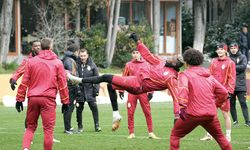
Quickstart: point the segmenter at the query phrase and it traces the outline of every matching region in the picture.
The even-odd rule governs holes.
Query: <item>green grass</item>
[[[0,74],[7,74],[12,73],[17,69],[18,65],[16,62],[11,62],[13,63],[9,63],[4,65],[0,65]]]
[[[100,73],[105,74],[105,73],[112,74],[122,74],[123,70],[122,71],[123,68],[114,67],[110,67],[108,68],[100,68]]]
[[[144,116],[139,105],[138,106],[135,115],[135,132],[136,138],[131,140],[126,139],[128,135],[127,122],[127,116],[126,109],[124,104],[120,104],[119,108],[123,118],[121,126],[117,132],[111,132],[112,113],[110,105],[99,105],[100,125],[103,131],[99,133],[94,132],[94,127],[91,112],[87,104],[83,113],[84,125],[85,130],[82,134],[67,135],[63,133],[63,122],[62,115],[60,112],[60,105],[57,109],[57,115],[55,131],[55,138],[60,140],[62,142],[53,144],[53,149],[58,150],[123,150],[127,149],[136,150],[151,150],[156,149],[158,150],[169,149],[169,136],[173,125],[172,104],[170,103],[151,103],[154,128],[154,133],[163,139],[157,140],[153,140],[147,139],[147,130]],[[0,136],[1,150],[8,150],[21,149],[22,138],[24,131],[24,124],[25,112],[20,113],[18,114],[14,108],[7,108],[0,105]],[[215,140],[207,142],[201,142],[199,139],[206,133],[200,126],[181,140],[181,150],[216,150],[220,149]],[[250,128],[243,125],[244,121],[241,112],[241,110],[238,106],[238,114],[240,125],[239,127],[232,127],[232,145],[234,150],[243,150],[250,146]],[[31,147],[31,149],[39,150],[43,150],[43,132],[41,126],[41,121],[40,119],[38,127],[33,140],[34,143]],[[74,128],[77,128],[75,116],[75,111],[72,118],[72,124]],[[223,130],[224,132],[224,122],[220,112],[219,115],[222,125]]]

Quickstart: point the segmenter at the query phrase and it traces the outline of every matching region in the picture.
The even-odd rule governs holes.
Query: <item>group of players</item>
[[[190,48],[183,53],[183,60],[177,56],[167,60],[164,60],[152,54],[144,44],[140,40],[134,32],[130,37],[133,41],[137,43],[137,50],[145,61],[149,64],[139,68],[136,74],[125,76],[119,76],[108,74],[97,76],[82,78],[77,77],[65,71],[61,62],[52,51],[53,43],[51,39],[45,38],[41,40],[41,46],[42,50],[37,53],[33,51],[29,58],[22,65],[19,76],[12,76],[10,82],[13,89],[18,78],[24,73],[23,79],[18,89],[16,108],[19,112],[23,109],[22,103],[25,99],[27,88],[28,106],[27,114],[26,118],[27,122],[27,128],[25,132],[22,145],[23,149],[29,149],[35,131],[37,126],[37,119],[41,113],[44,131],[44,149],[52,149],[53,139],[53,131],[55,123],[55,97],[58,89],[60,94],[62,105],[62,111],[67,111],[69,102],[68,90],[66,80],[66,78],[74,82],[81,83],[90,83],[97,84],[101,82],[108,82],[108,88],[112,105],[117,105],[117,96],[115,90],[125,90],[134,95],[144,94],[149,92],[168,89],[173,97],[173,102],[175,118],[175,123],[171,133],[170,142],[170,149],[173,150],[179,149],[180,139],[189,133],[195,128],[200,125],[215,139],[223,150],[231,150],[231,124],[227,129],[225,137],[221,129],[217,114],[217,108],[221,108],[227,124],[227,117],[229,116],[230,104],[228,99],[229,93],[234,94],[234,90],[236,81],[236,71],[235,63],[226,55],[227,51],[226,43],[218,45],[217,50],[218,58],[213,61],[210,68],[210,71],[200,66],[203,62],[203,55],[200,51]],[[119,127],[121,116],[113,119],[113,131]],[[179,74],[178,72],[184,63],[187,69]],[[237,43],[229,47],[238,49]],[[133,125],[131,125],[130,136],[133,132]]]

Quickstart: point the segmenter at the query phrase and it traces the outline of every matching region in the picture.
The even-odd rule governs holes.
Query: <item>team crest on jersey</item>
[[[91,67],[89,66],[87,66],[87,70],[90,71],[91,69]]]
[[[224,70],[226,66],[224,65],[226,64],[224,64],[220,67]]]
[[[164,72],[163,74],[164,76],[168,75],[169,72]]]

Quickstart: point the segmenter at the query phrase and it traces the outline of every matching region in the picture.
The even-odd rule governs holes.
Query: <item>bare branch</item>
[[[69,36],[69,31],[65,29],[64,28],[63,15],[56,12],[53,8],[49,6],[45,6],[44,8],[41,7],[36,4],[33,4],[36,11],[36,13],[38,20],[36,28],[37,32],[35,33],[38,38],[42,38],[47,37],[52,38],[54,42],[54,51],[58,53],[59,53],[64,50],[67,46],[67,42],[70,37]]]

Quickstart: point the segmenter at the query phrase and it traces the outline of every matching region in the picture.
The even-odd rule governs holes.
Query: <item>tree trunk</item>
[[[212,22],[210,23],[215,24],[213,23],[218,22],[218,1],[216,0],[212,0],[212,5],[213,3],[212,7],[213,6],[212,10],[213,12]]]
[[[112,62],[113,57],[115,49],[116,39],[117,35],[118,21],[120,13],[120,6],[121,0],[116,0],[115,16],[115,18],[113,28],[112,36],[111,41],[110,56],[108,63],[108,66],[110,66]]]
[[[111,5],[110,3],[111,8],[110,11],[109,15],[110,13],[108,26],[107,41],[105,51],[106,55],[106,59],[107,63],[110,62],[110,55],[111,43],[112,29],[113,25],[114,11],[115,0],[110,0]]]
[[[207,12],[207,0],[196,0],[192,2],[194,3],[194,36],[193,48],[194,48],[202,52],[203,52],[204,43],[205,39],[206,24]]]
[[[81,14],[80,10],[80,6],[78,6],[76,14],[76,31],[80,31],[81,30],[80,19],[80,12]]]
[[[159,49],[159,44],[160,28],[160,1],[158,0],[154,0],[153,3],[153,23],[154,39],[154,51],[157,53]]]
[[[222,9],[221,7],[222,12],[220,18],[219,17],[220,22],[225,23],[231,23],[233,21],[232,16],[232,7],[235,7],[232,5],[237,3],[236,2],[235,0],[228,0],[226,1],[221,1],[221,3]]]
[[[4,0],[3,2],[1,15],[0,26],[0,35],[1,39],[0,44],[0,65],[1,65],[7,62],[7,54],[9,49],[10,37],[12,26],[12,18],[13,0]]]

